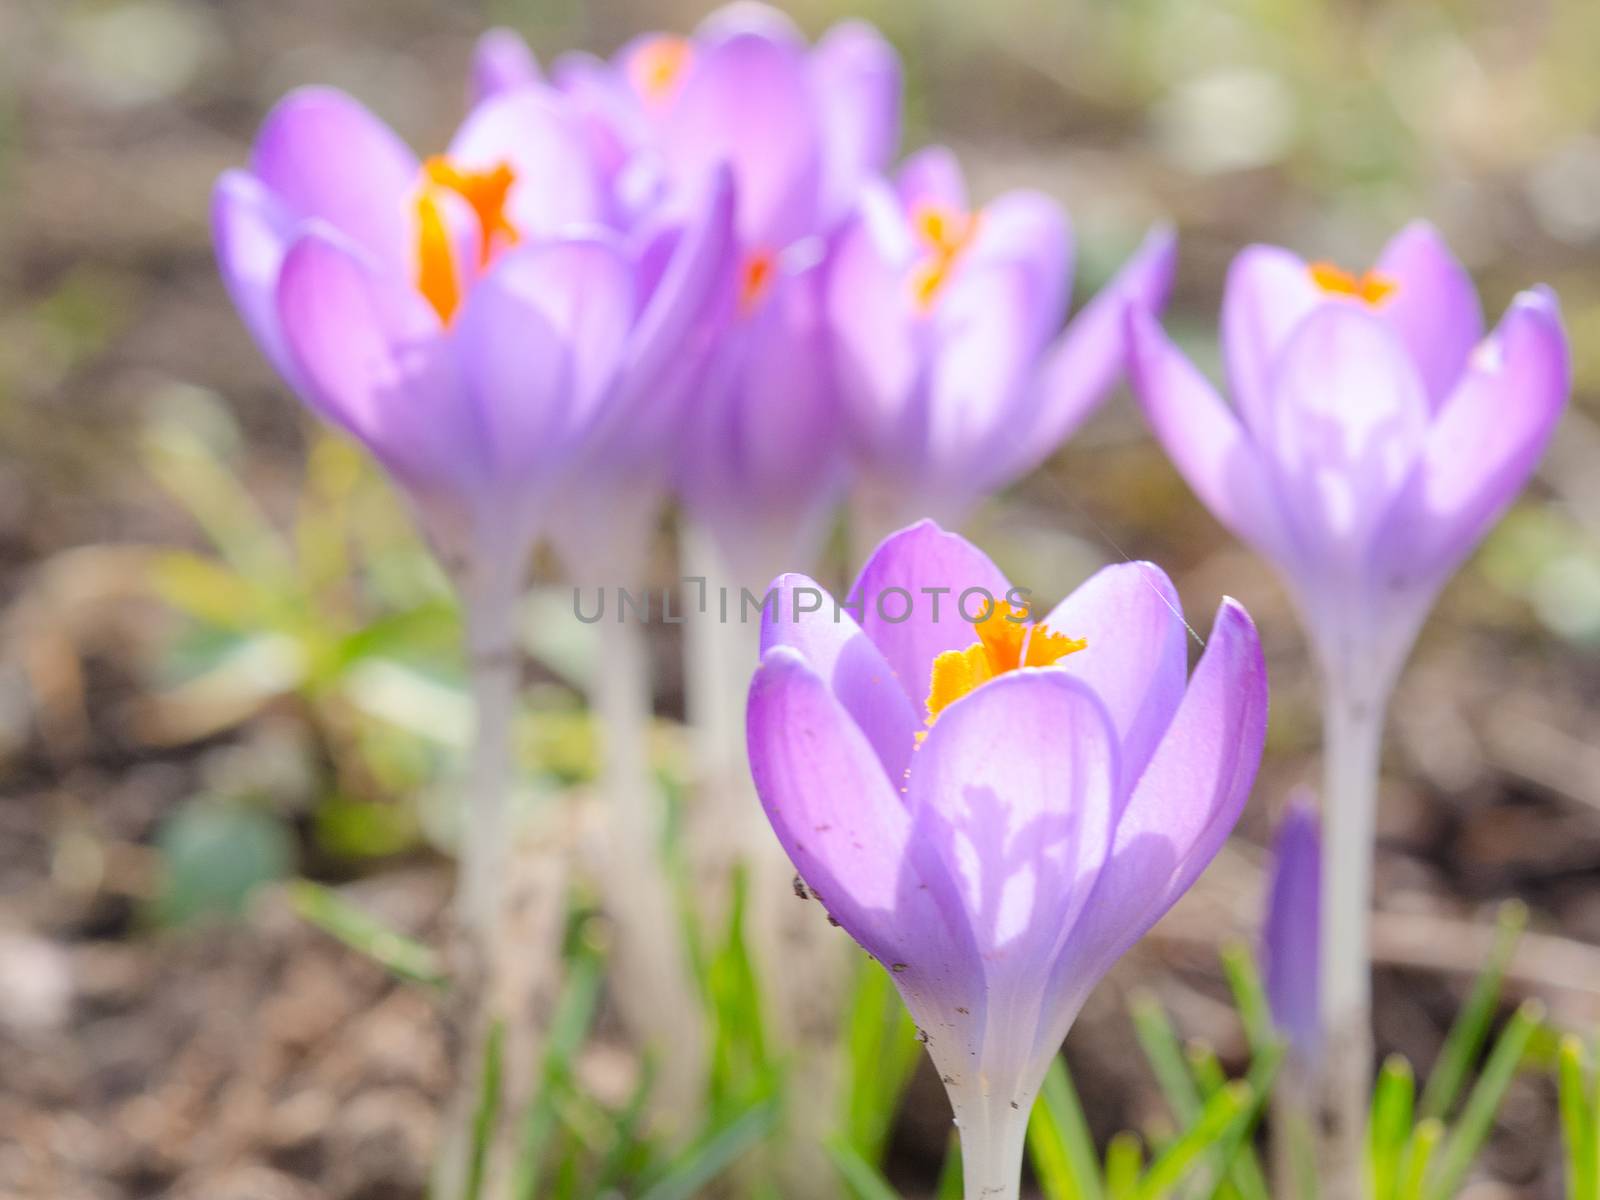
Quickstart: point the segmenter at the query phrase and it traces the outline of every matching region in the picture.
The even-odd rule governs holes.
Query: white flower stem
[[[956,1122],[961,1142],[964,1192],[964,1200],[1018,1200],[1030,1105],[1018,1100],[1014,1108],[1009,1098],[990,1094],[956,1103]]]
[[[593,702],[603,738],[602,782],[606,798],[605,896],[613,911],[617,944],[613,958],[618,977],[617,1000],[626,1024],[656,1054],[661,1069],[652,1093],[653,1107],[662,1122],[683,1121],[696,1103],[704,1081],[703,1015],[684,949],[684,935],[662,848],[666,808],[652,773],[648,745],[652,709],[646,628],[635,618],[603,625],[599,659],[593,685]]]
[[[459,919],[471,934],[487,944],[494,936],[504,889],[509,836],[509,795],[513,780],[512,731],[520,677],[520,667],[516,634],[516,611],[520,593],[520,559],[514,568],[499,556],[484,555],[492,561],[475,564],[463,590],[470,687],[474,708],[475,729],[467,773],[458,887]]]
[[[1372,1058],[1370,936],[1376,808],[1387,687],[1375,686],[1356,671],[1328,670],[1324,699],[1324,864],[1322,874],[1321,984],[1325,1033],[1323,1104],[1329,1126],[1323,1172],[1354,1189],[1360,1177],[1366,1111],[1371,1083]],[[1333,1194],[1355,1194],[1336,1187]]]

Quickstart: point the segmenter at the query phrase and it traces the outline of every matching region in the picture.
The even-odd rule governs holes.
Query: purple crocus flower
[[[1135,384],[1152,426],[1174,463],[1219,520],[1279,566],[1329,672],[1357,671],[1367,692],[1385,695],[1439,589],[1529,477],[1558,419],[1570,385],[1567,349],[1555,296],[1544,287],[1522,293],[1487,340],[1472,283],[1432,227],[1416,223],[1389,243],[1373,269],[1358,278],[1327,263],[1306,264],[1286,250],[1258,245],[1242,252],[1230,270],[1223,313],[1223,353],[1235,400],[1231,410],[1145,313],[1132,313]]]
[[[551,77],[593,129],[621,202],[637,210],[704,189],[706,176],[725,165],[735,181],[738,252],[732,267],[725,323],[695,403],[680,430],[678,482],[688,509],[714,533],[735,568],[761,570],[773,547],[786,559],[808,543],[840,488],[846,442],[825,336],[823,281],[828,238],[849,214],[865,182],[888,164],[899,138],[901,70],[894,49],[870,26],[855,21],[838,24],[811,46],[786,14],[765,4],[737,3],[712,13],[689,38],[657,33],[634,38],[609,61],[577,53],[553,63]],[[480,44],[474,76],[484,94],[503,94],[537,83],[531,54],[514,70],[506,32],[497,30]]]
[[[683,389],[662,386],[719,288],[730,232],[728,182],[709,178],[701,205],[681,207],[682,220],[623,227],[585,125],[557,93],[530,85],[475,107],[444,154],[420,161],[387,127],[349,96],[321,87],[293,92],[269,115],[246,170],[227,171],[217,185],[212,220],[222,273],[242,316],[271,361],[315,413],[361,440],[411,496],[431,537],[447,559],[494,560],[516,575],[545,508],[570,482],[570,464],[610,430],[625,423],[642,438],[659,435]]]
[[[828,276],[827,309],[842,389],[864,475],[858,498],[863,516],[893,528],[922,513],[959,521],[978,500],[1026,473],[1044,460],[1111,389],[1126,361],[1123,313],[1131,303],[1156,312],[1165,301],[1173,272],[1175,242],[1169,231],[1157,231],[1094,302],[1061,334],[1071,276],[1071,237],[1065,216],[1051,199],[1034,191],[1011,191],[978,210],[971,209],[959,166],[949,151],[935,146],[908,159],[894,185],[870,186],[838,244]]]
[[[968,1196],[1016,1197],[1026,1120],[1043,1075],[1093,984],[1189,887],[1232,829],[1254,780],[1264,738],[1268,686],[1255,628],[1239,604],[1224,599],[1194,678],[1186,679],[1186,630],[1171,582],[1150,563],[1127,563],[1103,569],[1041,620],[1034,620],[994,564],[971,544],[925,520],[881,543],[842,605],[803,575],[780,576],[762,626],[763,659],[749,691],[748,748],[757,791],[775,832],[808,889],[844,929],[890,971],[940,1070],[961,1128]]]
[[[1295,790],[1280,821],[1272,847],[1260,952],[1266,993],[1274,1025],[1284,1035],[1303,1068],[1314,1073],[1322,1052],[1319,985],[1321,847],[1315,798],[1307,788]]]
[[[1134,379],[1149,420],[1178,469],[1221,521],[1275,564],[1294,598],[1323,671],[1325,854],[1320,930],[1323,1097],[1341,1134],[1330,1168],[1336,1182],[1357,1177],[1371,1057],[1369,919],[1383,716],[1395,680],[1441,587],[1529,477],[1558,419],[1570,385],[1568,353],[1555,296],[1544,287],[1521,293],[1487,339],[1472,282],[1431,227],[1416,223],[1391,240],[1373,269],[1357,276],[1326,262],[1306,264],[1285,250],[1252,246],[1235,260],[1227,285],[1221,334],[1235,404],[1231,410],[1146,313],[1131,310]]]

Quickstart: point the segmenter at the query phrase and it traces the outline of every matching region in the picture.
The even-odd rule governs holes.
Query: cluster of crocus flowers
[[[1222,345],[1234,402],[1231,409],[1144,312],[1131,312],[1134,384],[1152,426],[1177,468],[1220,520],[1274,563],[1294,598],[1323,672],[1325,732],[1322,1012],[1326,1036],[1324,1082],[1344,1146],[1341,1170],[1350,1174],[1359,1152],[1370,1060],[1368,917],[1382,719],[1393,684],[1440,589],[1530,476],[1559,418],[1569,389],[1568,351],[1554,295],[1542,288],[1521,293],[1487,338],[1476,292],[1465,272],[1432,228],[1418,223],[1395,236],[1372,269],[1360,274],[1261,245],[1243,251],[1230,271],[1222,316]]]
[[[817,605],[799,602],[822,591],[805,576],[782,576],[762,627],[763,659],[749,690],[748,739],[752,771],[765,812],[811,896],[889,972],[923,1034],[956,1111],[969,1196],[1016,1197],[1027,1117],[1044,1074],[1092,986],[1195,880],[1230,832],[1250,792],[1264,741],[1268,692],[1259,641],[1245,610],[1224,599],[1194,676],[1188,677],[1185,623],[1171,582],[1152,564],[1129,562],[1102,570],[1043,617],[1011,602],[1017,595],[995,565],[970,543],[925,521],[888,537],[867,562],[846,602]]]

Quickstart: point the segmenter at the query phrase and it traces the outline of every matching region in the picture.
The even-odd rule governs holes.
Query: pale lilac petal
[[[1273,841],[1260,952],[1263,981],[1275,1027],[1287,1037],[1297,1056],[1305,1065],[1314,1069],[1320,1058],[1322,1039],[1320,1016],[1320,930],[1321,850],[1316,803],[1309,791],[1301,787],[1290,799]]]
[[[1471,367],[1428,431],[1421,458],[1385,520],[1374,555],[1385,584],[1393,589],[1439,582],[1466,556],[1530,477],[1563,410],[1571,385],[1570,355],[1555,298],[1545,290],[1520,294],[1490,340],[1475,354]]]
[[[419,177],[419,162],[410,150],[387,126],[354,99],[334,89],[317,87],[295,90],[281,100],[268,117],[254,145],[250,169],[277,197],[285,212],[297,220],[321,219],[362,247],[382,266],[398,271],[408,269],[413,248],[410,205]]]
[[[926,410],[920,401],[925,381],[929,335],[925,322],[913,312],[908,275],[910,261],[900,256],[907,233],[897,209],[891,216],[898,229],[881,228],[891,217],[873,215],[865,204],[840,234],[827,271],[827,315],[840,392],[857,440],[875,469],[897,466],[914,470],[921,465],[926,441]],[[881,214],[893,200],[878,187],[872,204]]]
[[[1019,189],[1002,195],[982,209],[975,241],[962,256],[974,265],[996,262],[1027,265],[1032,277],[1035,308],[1029,323],[1041,342],[1059,330],[1067,305],[1067,283],[1071,276],[1071,241],[1067,218],[1057,203],[1043,193]]]
[[[1174,719],[1120,815],[1109,860],[1070,944],[1055,964],[1052,990],[1060,996],[1080,996],[1178,900],[1215,856],[1241,814],[1254,781],[1265,739],[1267,712],[1267,676],[1259,638],[1247,612],[1232,599],[1222,601],[1208,643]],[[1057,1046],[1065,1030],[1045,1029],[1041,1045]]]
[[[914,705],[923,706],[929,692],[933,659],[943,651],[964,649],[977,641],[970,619],[983,615],[986,596],[996,602],[1006,600],[1010,585],[992,561],[970,542],[926,520],[886,537],[869,558],[848,598],[861,604],[861,626],[881,652]],[[962,614],[963,594],[970,592],[965,602],[966,616]]]
[[[775,251],[814,231],[822,164],[818,128],[803,48],[751,33],[737,34],[698,51],[696,64],[664,119],[661,137],[666,160],[682,186],[690,186],[724,163],[733,168],[738,194],[737,228],[745,246]]]
[[[391,471],[412,486],[473,488],[483,475],[484,449],[473,409],[465,403],[449,349],[433,310],[409,288],[397,288],[362,261],[356,249],[321,231],[302,234],[285,256],[277,291],[278,317],[297,379],[304,380],[307,402],[324,417],[364,442]]]
[[[1369,549],[1374,532],[1416,463],[1428,428],[1428,402],[1405,346],[1387,326],[1365,308],[1343,303],[1326,305],[1313,312],[1292,335],[1275,364],[1268,420],[1271,449],[1271,464],[1278,492],[1287,500],[1290,522],[1309,558],[1328,570],[1350,565]]]
[[[1393,293],[1381,300],[1378,310],[1386,322],[1400,335],[1416,364],[1433,407],[1437,409],[1449,395],[1467,367],[1469,356],[1485,334],[1480,300],[1470,278],[1433,226],[1417,221],[1390,241],[1374,268],[1397,284]]]
[[[481,421],[492,473],[535,486],[580,445],[613,387],[635,309],[631,268],[618,249],[605,241],[577,239],[524,246],[504,256],[470,294],[456,331],[468,393]]]
[[[832,224],[851,209],[863,184],[891,160],[900,137],[901,63],[895,51],[876,29],[861,21],[845,21],[833,27],[820,39],[810,57],[809,71],[822,123],[823,166],[822,203],[825,224]]]
[[[1134,390],[1156,435],[1174,465],[1216,518],[1240,537],[1271,557],[1288,558],[1290,544],[1280,514],[1281,506],[1259,454],[1240,423],[1205,378],[1170,340],[1149,313],[1130,309],[1131,373]]]
[[[968,203],[965,181],[958,159],[949,148],[937,145],[924,148],[910,155],[901,166],[896,177],[896,189],[905,212],[914,212],[918,207],[927,205],[944,207],[963,214],[967,211]]]
[[[214,189],[211,216],[213,239],[220,272],[226,287],[245,324],[273,367],[294,386],[293,368],[279,328],[276,305],[276,289],[281,263],[297,222],[276,197],[258,178],[242,170],[225,171]]]
[[[562,104],[557,94],[542,87],[530,86],[499,94],[474,109],[451,142],[449,157],[464,169],[485,170],[508,164],[517,176],[507,198],[506,213],[524,241],[563,231],[571,227],[603,224],[608,218],[607,200],[582,121]]]
[[[950,282],[933,315],[932,356],[928,366],[926,426],[928,477],[918,481],[925,490],[982,493],[995,455],[1006,451],[1018,436],[1012,425],[1026,396],[1025,388],[1045,334],[1034,322],[1042,300],[1037,271],[1026,262],[975,264]]]
[[[747,739],[754,786],[776,834],[807,887],[852,938],[893,972],[895,984],[924,1010],[940,1011],[947,996],[977,1017],[983,1006],[982,972],[947,878],[922,875],[909,849],[913,833],[913,820],[870,745],[828,687],[794,651],[783,647],[767,652],[752,682],[747,713]]]
[[[1137,252],[1071,322],[1044,355],[1030,383],[1026,416],[1015,432],[1008,452],[997,457],[988,478],[989,486],[999,487],[1033,470],[1057,449],[1108,395],[1128,365],[1128,352],[1125,317],[1129,308],[1157,315],[1166,303],[1176,264],[1176,237],[1170,228],[1153,229]]]
[[[1230,266],[1225,287],[1220,332],[1228,382],[1242,422],[1259,438],[1263,436],[1272,365],[1291,334],[1312,310],[1328,301],[1310,275],[1306,262],[1290,252],[1275,246],[1251,245],[1238,254]]]
[[[500,27],[490,30],[481,36],[476,45],[471,66],[469,89],[469,103],[474,106],[502,93],[542,82],[543,76],[536,58],[523,37],[512,29]]]
[[[700,42],[714,42],[742,35],[753,35],[786,48],[803,49],[806,44],[805,36],[796,22],[778,7],[755,0],[735,0],[709,13],[695,29],[695,41]]]
[[[912,703],[879,650],[864,633],[854,616],[813,580],[802,574],[785,574],[774,581],[768,593],[774,597],[762,612],[761,653],[783,645],[795,650],[830,688],[872,745],[890,781],[901,780],[922,725],[922,702]]]
[[[944,709],[911,760],[907,801],[917,827],[911,852],[926,879],[941,869],[952,881],[984,964],[991,1009],[990,1030],[1035,1029],[1043,1015],[1050,964],[1076,937],[1075,927],[1107,859],[1120,772],[1116,737],[1101,703],[1083,683],[1059,671],[1028,669],[1002,675]]]
[[[1087,647],[1060,660],[1056,666],[1086,683],[1105,706],[1119,738],[1126,791],[1138,780],[1182,700],[1187,677],[1187,630],[1176,590],[1162,569],[1149,562],[1127,562],[1104,567],[1063,600],[1042,620],[1051,630],[1088,641]]]

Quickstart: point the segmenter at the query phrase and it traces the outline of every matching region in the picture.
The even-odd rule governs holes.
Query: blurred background
[[[404,984],[301,918],[314,909],[333,927],[366,914],[429,943],[449,890],[449,785],[469,727],[451,598],[380,477],[351,447],[316,431],[252,346],[214,274],[207,221],[210,188],[286,88],[315,81],[349,89],[426,153],[459,121],[473,39],[492,23],[523,31],[543,61],[573,47],[606,53],[645,28],[691,29],[710,4],[561,0],[449,3],[414,0],[6,0],[0,7],[0,1194],[23,1197],[398,1198],[421,1196],[453,1051],[426,985]],[[1491,321],[1519,288],[1542,280],[1561,294],[1576,354],[1577,398],[1534,485],[1446,592],[1399,689],[1387,745],[1378,876],[1378,1043],[1428,1064],[1482,957],[1497,902],[1524,899],[1532,929],[1509,973],[1507,1002],[1539,995],[1560,1024],[1592,1029],[1600,1017],[1600,78],[1600,7],[1591,0],[989,0],[833,0],[783,5],[810,34],[847,15],[878,22],[907,62],[907,149],[938,139],[956,148],[982,198],[1013,185],[1044,188],[1066,203],[1078,232],[1081,300],[1161,217],[1179,223],[1183,258],[1168,325],[1212,368],[1219,291],[1232,254],[1256,239],[1364,269],[1393,230],[1418,215],[1438,224],[1478,279]],[[1265,839],[1289,787],[1317,775],[1316,691],[1300,635],[1276,581],[1193,500],[1121,393],[1041,473],[986,507],[969,533],[1050,603],[1103,561],[1147,556],[1172,572],[1190,614],[1208,615],[1224,591],[1242,599],[1263,626],[1275,690],[1268,759],[1241,832],[1198,889],[1098,991],[1066,1047],[1096,1136],[1162,1120],[1156,1081],[1134,1067],[1127,990],[1152,988],[1181,1030],[1237,1064],[1245,1048],[1215,961],[1221,934],[1254,938]],[[527,706],[517,729],[529,779],[570,809],[581,842],[595,763],[580,691],[592,650],[552,572],[528,605]],[[1553,1088],[1532,1075],[1514,1085],[1473,1197],[1557,1197]],[[889,1136],[888,1173],[908,1196],[927,1194],[945,1148],[948,1112],[935,1080],[918,1076]],[[642,1068],[610,1019],[604,990],[569,1068],[582,1094],[623,1106]],[[685,777],[676,627],[654,625],[660,773],[675,788]],[[437,964],[411,943],[387,945],[402,971],[426,979]],[[662,536],[656,583],[676,579],[672,540]],[[572,936],[603,948],[604,921],[584,919]],[[286,885],[296,877],[339,886],[335,894]]]

